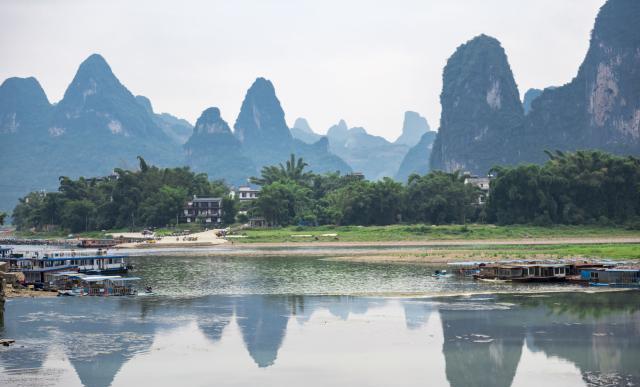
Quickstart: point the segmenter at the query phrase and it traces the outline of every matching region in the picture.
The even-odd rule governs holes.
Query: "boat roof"
[[[85,274],[80,273],[76,271],[64,271],[62,272],[58,272],[51,275],[56,276],[74,276],[72,275],[80,276],[84,276]]]
[[[123,277],[119,278],[111,279],[114,281],[137,281],[142,279],[139,277]]]
[[[120,279],[123,277],[117,276],[110,276],[94,275],[84,276],[83,280],[87,282],[95,282],[99,281],[110,280]]]
[[[127,255],[110,255],[90,256],[79,255],[75,256],[56,257],[54,258],[41,256],[37,257],[15,257],[5,258],[5,260],[22,261],[42,261],[40,260],[49,261],[64,261],[69,260],[92,259],[102,260],[107,259],[114,259],[127,258]]]
[[[566,267],[567,265],[568,264],[560,263],[528,263],[518,264],[511,263],[507,264],[497,264],[489,265],[488,267],[511,268],[520,268],[543,267],[549,267],[553,268],[560,267]]]

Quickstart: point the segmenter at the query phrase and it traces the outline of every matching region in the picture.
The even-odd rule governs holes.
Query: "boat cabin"
[[[90,274],[110,274],[125,273],[128,269],[125,261],[126,255],[109,255],[106,250],[100,249],[96,251],[78,251],[74,250],[62,251],[29,251],[13,252],[6,256],[1,257],[0,260],[8,263],[10,272],[22,272],[25,276],[25,283],[41,283],[46,282],[44,277],[45,273],[58,272],[73,271]]]
[[[531,263],[529,264],[503,264],[487,265],[480,268],[480,272],[476,277],[481,278],[507,280],[529,282],[560,281],[565,280],[567,273],[567,264],[562,264]]]
[[[47,287],[53,290],[58,290],[60,294],[64,295],[83,296],[124,296],[137,294],[137,284],[140,278],[136,277],[107,276],[97,275],[87,275],[80,273],[67,272],[65,273],[59,273],[49,274],[47,277],[48,282]]]
[[[596,285],[623,286],[640,286],[640,268],[591,268],[589,269],[585,269],[581,271],[581,278],[591,284]]]

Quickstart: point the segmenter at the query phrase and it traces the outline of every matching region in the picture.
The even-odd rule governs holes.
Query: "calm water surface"
[[[434,268],[417,265],[379,265],[331,262],[315,258],[140,257],[135,259],[136,272],[158,295],[127,298],[66,297],[43,299],[12,299],[7,302],[0,337],[16,338],[16,345],[0,349],[0,386],[128,386],[135,385],[174,386],[511,386],[640,386],[640,292],[584,293],[569,287],[567,293],[535,294],[530,292],[550,287],[507,287],[511,294],[424,298],[371,297],[361,295],[417,293],[443,294],[485,291],[495,288],[457,278],[437,279],[429,277]]]

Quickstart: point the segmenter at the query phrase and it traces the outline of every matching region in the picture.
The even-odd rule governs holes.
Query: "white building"
[[[237,190],[233,191],[232,192],[232,198],[235,198],[237,196],[240,201],[249,201],[257,199],[259,196],[260,190],[247,186],[240,186]]]

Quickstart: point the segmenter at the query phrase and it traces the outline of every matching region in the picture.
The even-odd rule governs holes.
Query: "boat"
[[[9,272],[23,272],[26,284],[36,284],[45,282],[45,273],[72,271],[87,274],[99,275],[114,274],[126,274],[130,268],[125,263],[126,255],[113,255],[108,253],[106,249],[88,250],[54,250],[22,251],[16,252],[9,248],[2,248],[0,252],[0,262],[7,262]]]
[[[79,273],[53,273],[48,276],[49,281],[47,285],[49,289],[57,289],[59,296],[130,296],[138,295],[137,283],[141,278],[135,277],[107,276],[95,275],[87,275]]]
[[[82,248],[109,248],[115,246],[119,241],[112,239],[82,239],[77,245],[77,247]]]
[[[446,272],[448,271],[444,270],[435,270],[434,274],[432,274],[432,277],[438,278],[451,277],[452,275]]]
[[[566,280],[567,270],[567,265],[563,263],[525,263],[521,264],[511,263],[505,264],[494,264],[482,266],[479,273],[473,276],[477,279],[488,279],[507,280],[515,282],[561,282]]]
[[[583,269],[580,274],[582,280],[587,282],[591,286],[599,286],[620,287],[631,288],[640,287],[640,267],[617,267],[613,268],[595,268]]]
[[[480,273],[480,267],[484,266],[488,263],[482,262],[451,262],[447,264],[454,267],[454,273],[466,277],[472,277]]]

